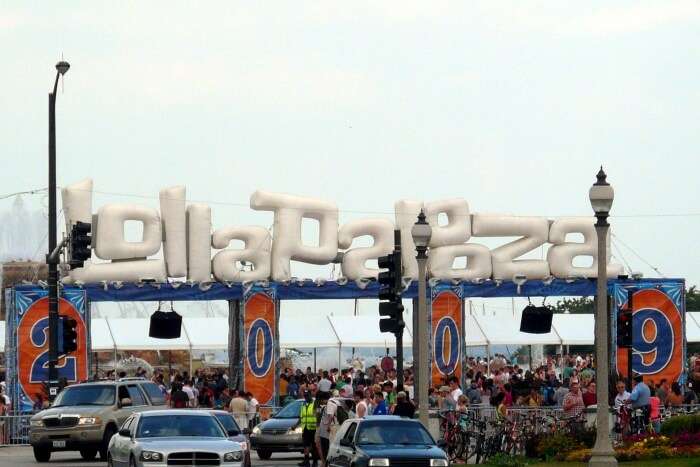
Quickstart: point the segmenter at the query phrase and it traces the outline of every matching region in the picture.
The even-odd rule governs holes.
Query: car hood
[[[269,430],[273,429],[277,430],[284,429],[288,429],[296,426],[300,423],[298,418],[272,418],[265,421],[257,426],[262,430]]]
[[[443,450],[433,445],[410,445],[390,444],[388,445],[363,445],[358,448],[363,451],[370,457],[413,457],[438,458],[447,458]]]
[[[34,415],[31,419],[34,420],[41,419],[48,416],[57,416],[61,414],[65,414],[85,416],[97,415],[110,407],[108,406],[78,405],[76,406],[63,406],[44,410]]]
[[[169,452],[174,452],[181,451],[186,452],[195,449],[204,449],[222,452],[240,450],[240,444],[227,438],[180,437],[164,437],[160,438],[141,438],[137,439],[138,443],[142,449],[149,450],[166,450]]]

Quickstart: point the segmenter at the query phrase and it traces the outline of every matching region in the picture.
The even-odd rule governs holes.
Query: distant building
[[[0,319],[4,320],[6,315],[5,306],[5,289],[21,283],[24,281],[34,282],[35,283],[40,280],[47,281],[48,269],[45,263],[33,261],[13,261],[11,262],[0,263],[0,287],[2,290],[0,301]]]

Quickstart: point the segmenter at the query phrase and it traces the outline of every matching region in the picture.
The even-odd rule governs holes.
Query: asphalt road
[[[31,447],[0,447],[0,467],[29,466],[74,467],[105,467],[106,463],[98,461],[85,462],[80,456],[78,452],[73,452],[53,453],[50,462],[41,464],[37,463],[34,459]],[[260,461],[253,452],[253,466],[296,466],[301,460],[301,455],[273,454],[271,459],[267,461]]]

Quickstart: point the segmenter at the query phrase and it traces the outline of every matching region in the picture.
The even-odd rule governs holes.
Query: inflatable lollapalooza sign
[[[430,241],[429,276],[438,279],[474,280],[481,279],[511,280],[518,274],[530,279],[595,277],[597,273],[597,246],[593,218],[565,218],[552,220],[542,217],[525,217],[471,213],[468,201],[459,198],[432,202],[400,201],[395,203],[396,224],[384,218],[355,220],[339,226],[339,211],[335,204],[317,199],[260,191],[253,193],[249,204],[253,210],[274,212],[273,235],[263,226],[228,226],[212,231],[211,208],[205,204],[187,204],[185,186],[162,189],[160,193],[160,213],[154,208],[130,204],[106,204],[93,213],[91,180],[86,180],[62,189],[63,207],[67,230],[77,221],[92,223],[94,255],[105,262],[96,263],[86,262],[85,266],[71,271],[65,283],[93,283],[105,281],[137,281],[149,279],[164,283],[167,278],[183,278],[195,282],[239,282],[264,280],[287,281],[291,279],[290,261],[294,260],[319,265],[332,263],[342,250],[342,273],[348,280],[376,278],[377,269],[367,267],[366,262],[392,252],[394,228],[400,229],[405,277],[417,279],[418,271],[410,230],[422,208],[434,230]],[[319,224],[319,240],[316,246],[303,245],[301,233],[303,218],[316,219]],[[492,250],[481,244],[468,242],[473,237],[518,237],[518,239]],[[143,239],[138,242],[127,242],[124,236],[125,221],[143,222]],[[546,260],[516,259],[548,243],[551,243]],[[373,244],[368,247],[351,248],[354,238],[372,236]],[[574,258],[579,256],[593,257],[593,264],[588,267],[574,266]],[[620,265],[608,264],[608,276],[615,277],[623,271]],[[573,233],[583,234],[583,242],[568,242],[567,235]],[[454,268],[455,258],[467,257],[466,267]],[[235,239],[245,244],[241,249],[228,248]],[[440,213],[447,216],[447,225],[437,224]],[[252,270],[242,270],[241,261],[253,264]],[[155,257],[163,245],[163,259]]]

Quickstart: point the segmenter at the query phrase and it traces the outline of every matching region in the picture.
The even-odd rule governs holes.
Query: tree
[[[700,311],[700,293],[697,289],[697,286],[693,285],[688,290],[686,294],[686,311]]]
[[[586,313],[590,314],[594,313],[594,301],[592,297],[578,297],[574,298],[566,298],[559,300],[553,308],[555,313],[563,313],[567,312],[573,314],[579,314]]]

